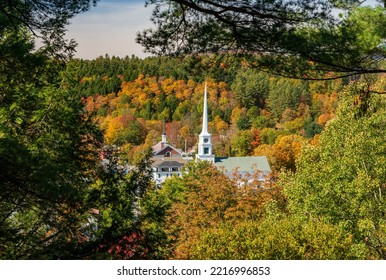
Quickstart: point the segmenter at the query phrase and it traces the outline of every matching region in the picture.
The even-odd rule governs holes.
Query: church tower
[[[199,136],[198,150],[198,154],[196,156],[197,159],[210,161],[214,163],[215,161],[215,156],[212,152],[212,148],[211,135],[208,131],[208,122],[207,101],[207,87],[205,82],[204,104],[203,112],[202,131]]]

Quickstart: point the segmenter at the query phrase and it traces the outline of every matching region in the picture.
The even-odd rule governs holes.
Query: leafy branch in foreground
[[[300,0],[292,1],[275,0],[271,1],[226,1],[216,0],[206,1],[184,0],[152,0],[147,3],[155,5],[152,17],[155,27],[139,32],[136,41],[144,46],[146,51],[159,55],[176,55],[231,52],[248,57],[251,65],[268,70],[275,74],[303,79],[333,79],[369,73],[384,73],[386,70],[380,61],[384,60],[386,53],[384,42],[386,36],[385,32],[386,18],[383,7],[358,7],[363,2],[357,1]],[[336,8],[344,9],[340,18],[336,16]]]
[[[72,56],[76,46],[75,40],[65,40],[66,27],[71,19],[76,15],[87,11],[93,6],[95,6],[98,0],[63,0],[59,1],[43,0],[4,0],[0,5],[0,22],[1,26],[10,25],[16,30],[21,26],[30,31],[32,35],[40,39],[46,54],[58,59],[65,59]]]

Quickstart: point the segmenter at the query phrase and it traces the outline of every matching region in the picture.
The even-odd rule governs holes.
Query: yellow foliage
[[[137,99],[141,109],[141,107],[142,107],[144,103],[148,100],[148,97],[146,93],[142,92],[140,92]]]
[[[111,144],[115,138],[117,133],[123,128],[123,124],[118,119],[118,117],[114,117],[116,118],[111,118],[110,121],[108,121],[107,127],[104,135],[107,143]]]
[[[168,78],[164,80],[163,79],[162,85],[161,83],[162,89],[166,95],[171,95],[173,92],[175,88],[174,82],[175,84],[175,79],[173,78]]]
[[[145,125],[146,129],[149,131],[153,130],[158,131],[162,133],[163,131],[163,125],[162,121],[158,120],[146,120]]]
[[[299,157],[301,153],[303,145],[307,142],[303,137],[299,135],[292,134],[290,135],[282,135],[278,137],[273,145],[264,144],[257,147],[254,151],[254,155],[259,156],[265,156],[269,159],[270,163],[278,169],[285,168],[293,170],[295,169],[295,162]]]
[[[192,134],[191,127],[192,126],[186,125],[180,128],[182,129],[179,130],[179,134],[181,137],[182,138],[186,138]]]
[[[242,108],[236,107],[232,110],[231,119],[231,123],[234,125],[236,125],[237,122],[242,116],[246,114],[246,108]]]
[[[213,121],[212,124],[218,134],[222,134],[223,133],[227,130],[229,126],[228,125],[225,121],[222,120],[220,116],[216,116]]]

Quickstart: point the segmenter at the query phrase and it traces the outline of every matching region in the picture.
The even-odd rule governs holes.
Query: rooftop
[[[155,167],[170,167],[181,166],[193,159],[191,158],[186,157],[176,158],[154,158],[153,156],[152,161],[153,161],[152,166]]]
[[[266,156],[249,156],[247,157],[216,157],[214,165],[219,168],[224,168],[228,172],[237,170],[239,172],[250,172],[257,171],[268,172],[272,172],[267,159]]]

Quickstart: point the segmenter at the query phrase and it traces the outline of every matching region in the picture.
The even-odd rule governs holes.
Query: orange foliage
[[[107,142],[108,143],[112,143],[113,140],[120,131],[126,127],[127,127],[128,123],[134,120],[135,119],[133,116],[129,115],[119,115],[121,116],[114,117],[109,119],[105,133],[105,138]]]
[[[93,113],[95,110],[95,105],[94,100],[92,96],[90,96],[85,99],[83,99],[84,104],[85,102],[85,107],[88,113],[89,114]]]
[[[260,112],[261,115],[267,117],[271,117],[272,114],[268,111],[266,109],[262,109]]]
[[[319,145],[319,141],[320,135],[318,134],[316,134],[312,140],[311,139],[310,143],[312,146],[316,146]]]
[[[180,259],[189,259],[189,252],[191,252],[191,246],[194,246],[195,242],[199,240],[199,236],[205,228],[213,227],[225,219],[225,212],[230,205],[235,204],[235,188],[230,180],[221,172],[212,166],[200,170],[200,176],[189,175],[184,182],[185,187],[188,191],[184,193],[184,198],[185,202],[178,202],[173,204],[172,208],[169,212],[168,221],[169,227],[176,235],[178,242],[174,253],[175,258]]]
[[[264,208],[267,203],[273,200],[281,204],[285,202],[285,198],[281,187],[276,184],[277,174],[273,174],[263,183],[258,180],[259,175],[258,171],[254,174],[250,174],[249,178],[241,178],[239,174],[235,174],[235,182],[238,186],[236,189],[236,204],[228,209],[225,214],[227,218],[239,222],[257,220],[263,215]],[[244,181],[245,183],[240,186],[239,182]]]
[[[302,148],[306,141],[302,136],[292,134],[290,135],[284,135],[278,137],[273,145],[268,145],[266,144],[258,146],[254,151],[254,155],[259,156],[267,156],[271,163],[278,169],[285,168],[295,170],[295,162],[299,157],[301,153]]]
[[[263,183],[253,179],[258,177],[257,173],[250,176],[251,180],[246,180],[236,173],[234,180],[229,179],[224,173],[217,169],[212,165],[207,165],[200,168],[175,181],[174,184],[181,184],[184,190],[181,200],[173,204],[167,215],[167,227],[176,242],[173,257],[177,259],[191,259],[191,253],[200,241],[200,236],[208,230],[212,230],[228,222],[233,225],[247,221],[258,221],[264,212],[264,206],[270,201],[274,200],[280,203],[285,199],[282,192],[282,189],[274,184],[274,180],[269,180]],[[243,180],[246,184],[240,184]]]
[[[167,123],[166,126],[166,133],[168,138],[168,142],[172,144],[173,146],[177,147],[180,139],[179,134],[179,132],[181,128],[181,123],[177,121],[172,121],[174,122]]]
[[[252,136],[254,140],[251,143],[253,147],[254,148],[255,148],[260,145],[260,130],[256,129],[252,129],[251,132],[252,132]]]
[[[320,103],[321,105],[321,113],[324,114],[330,114],[335,112],[338,104],[337,92],[334,92],[329,95],[323,94],[313,94],[312,98],[312,102],[318,104],[316,103]]]
[[[332,114],[325,113],[325,114],[320,115],[318,118],[317,123],[323,126],[325,126],[327,122],[333,118],[334,118],[335,114],[330,113]]]

